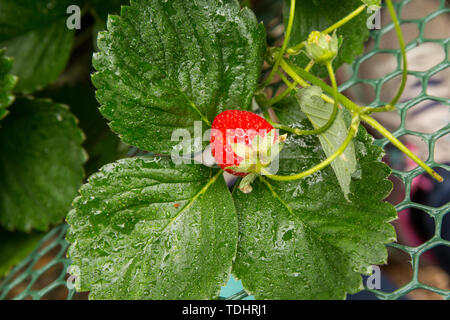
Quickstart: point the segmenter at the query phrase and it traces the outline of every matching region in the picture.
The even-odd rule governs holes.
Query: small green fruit
[[[335,32],[332,36],[325,34],[318,31],[312,31],[307,39],[305,48],[306,52],[310,59],[314,60],[315,63],[326,63],[331,61],[337,56],[339,44],[338,38]]]

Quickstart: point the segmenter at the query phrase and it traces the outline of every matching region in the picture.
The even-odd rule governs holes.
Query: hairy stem
[[[273,175],[269,172],[264,169],[260,171],[269,178],[273,180],[282,181],[289,181],[298,180],[310,175],[328,166],[334,160],[343,153],[354,137],[357,132],[359,125],[359,116],[357,115],[352,118],[352,123],[349,130],[348,134],[345,140],[339,148],[328,158],[317,165],[307,170],[300,173],[294,175],[286,176]]]
[[[268,104],[271,105],[278,103],[280,101],[285,97],[293,90],[294,90],[297,85],[297,83],[295,80],[294,83],[290,84],[291,83],[287,84],[288,88],[283,92],[277,96],[272,98],[268,101]],[[309,72],[312,67],[314,66],[315,62],[312,60],[310,60],[310,61],[306,67],[305,66],[305,71]]]
[[[391,142],[395,146],[409,157],[416,163],[420,166],[435,179],[441,183],[444,179],[435,171],[432,169],[413,153],[401,142],[396,138],[387,130],[383,126],[370,116],[366,115],[360,115],[361,119],[379,132]]]
[[[321,33],[326,34],[327,34],[335,30],[344,25],[362,12],[363,12],[366,7],[365,3],[359,7],[348,15],[337,22],[331,26],[321,32]],[[304,41],[300,43],[291,48],[288,48],[286,52],[289,54],[293,55],[297,54],[303,49],[305,45]]]
[[[287,89],[277,96],[274,97],[268,100],[268,104],[271,105],[273,105],[279,102],[283,99],[294,89],[295,89],[296,84],[294,81],[294,83],[289,85]]]
[[[304,87],[311,85],[304,80],[304,79],[308,80],[314,85],[321,87],[323,91],[331,95],[334,95],[334,91],[332,87],[329,86],[321,80],[310,73],[296,66],[294,71],[293,67],[283,59],[280,64],[281,68],[283,68],[288,75],[297,82]],[[344,106],[351,111],[356,112],[360,112],[361,108],[349,99],[338,92],[337,96],[340,103]],[[334,104],[334,100],[328,96],[322,93],[321,98],[326,102]]]
[[[307,72],[311,72],[310,71],[314,65],[315,63],[315,61],[314,60],[310,60],[308,64],[305,68],[304,70]]]
[[[407,64],[406,49],[402,31],[400,27],[398,19],[391,0],[387,0],[386,2],[390,14],[393,21],[396,32],[400,46],[403,64],[402,77],[401,84],[397,94],[389,104],[389,105],[393,106],[397,103],[401,96],[405,88],[407,79]]]
[[[400,86],[396,95],[389,104],[383,107],[369,108],[367,110],[368,113],[379,112],[391,111],[395,110],[395,106],[399,100],[405,88],[407,80],[408,70],[408,66],[406,52],[406,48],[401,28],[394,8],[391,0],[386,0],[387,7],[391,16],[398,39],[400,47],[402,58],[402,77]]]
[[[324,34],[326,34],[330,33],[335,30],[344,25],[351,20],[357,16],[362,12],[365,10],[366,6],[365,4],[363,5],[362,5],[345,17],[343,18],[339,21],[321,32]]]
[[[283,125],[277,125],[276,128],[287,131],[293,133],[297,135],[320,134],[328,130],[334,122],[336,118],[339,109],[337,97],[338,90],[336,80],[336,78],[334,74],[333,67],[330,60],[327,65],[328,72],[330,76],[331,82],[333,84],[334,94],[334,103],[333,112],[327,122],[322,127],[312,130],[303,130],[295,128],[291,128]]]

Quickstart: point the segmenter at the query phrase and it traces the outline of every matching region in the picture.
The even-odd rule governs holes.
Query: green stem
[[[277,72],[278,74],[284,83],[289,87],[293,87],[296,86],[287,79],[287,78],[282,72],[278,71]]]
[[[327,34],[342,26],[357,16],[362,12],[363,12],[366,7],[366,5],[362,5],[359,7],[351,13],[334,24],[321,32],[321,33],[326,34]],[[286,52],[289,54],[293,55],[297,54],[304,48],[305,44],[305,42],[304,41],[291,48],[288,48]]]
[[[435,179],[441,183],[444,179],[436,172],[427,165],[419,158],[413,153],[401,142],[396,138],[387,130],[383,126],[370,116],[366,115],[360,115],[361,119],[379,132],[385,137],[394,145],[400,150],[408,156],[416,163],[420,166]]]
[[[395,106],[389,104],[383,107],[364,107],[363,109],[363,113],[368,114],[370,114],[380,112],[386,112],[393,111],[396,109]]]
[[[278,103],[280,101],[290,93],[297,86],[297,82],[291,83],[284,77],[283,73],[278,70],[278,73],[281,79],[284,81],[288,88],[280,94],[268,100],[268,104],[271,105]],[[308,64],[305,68],[305,71],[309,72],[312,67],[314,66],[315,62],[311,59]]]
[[[294,81],[294,83],[289,83],[289,84],[285,82],[288,87],[286,90],[277,96],[270,99],[268,102],[269,105],[272,105],[277,103],[287,96],[293,89],[295,89],[297,82]],[[305,71],[309,72],[314,65],[316,63],[312,60],[310,60],[310,61],[306,67],[305,66]],[[282,72],[281,74],[280,72],[280,78],[281,76]]]
[[[363,5],[362,5],[345,17],[343,18],[339,21],[321,32],[324,34],[327,34],[337,29],[345,24],[351,20],[365,10],[366,6],[365,4]]]
[[[329,74],[330,80],[332,84],[334,92],[333,91],[334,105],[333,112],[330,118],[325,126],[324,125],[325,130],[324,131],[328,129],[333,123],[337,115],[338,109],[338,89],[335,75],[332,64],[332,61],[328,61],[326,64],[326,68],[327,68]]]
[[[325,125],[319,128],[311,130],[305,130],[294,128],[281,124],[271,121],[267,109],[272,105],[280,100],[292,90],[295,84],[290,83],[288,79],[279,71],[280,78],[286,83],[289,88],[280,95],[272,99],[268,100],[265,99],[260,96],[256,98],[257,102],[263,110],[266,119],[274,128],[282,130],[298,135],[309,135],[320,134],[326,131],[333,123],[337,115],[338,109],[337,103],[334,104],[333,112],[329,119]],[[333,72],[333,74],[334,83],[336,83]],[[337,85],[336,87],[336,93],[337,91]]]
[[[303,42],[302,42],[291,48],[288,48],[286,51],[287,54],[290,55],[296,55],[300,53],[303,48],[304,48],[306,44],[304,40]]]
[[[290,38],[294,20],[295,12],[295,8],[296,0],[291,0],[290,3],[290,12],[288,24],[285,35],[284,41],[282,45],[281,50],[278,55],[274,65],[268,77],[265,82],[261,85],[259,89],[263,89],[264,88],[271,83],[272,80],[280,65],[280,61],[281,61],[289,43]]]
[[[295,88],[296,84],[297,83],[294,83],[289,86],[288,87],[287,89],[277,96],[274,97],[268,100],[268,104],[271,105],[273,105],[277,103],[283,99]]]
[[[397,93],[397,94],[389,104],[384,109],[390,109],[394,108],[401,96],[405,88],[407,79],[408,67],[407,63],[406,50],[405,44],[401,28],[394,8],[391,0],[386,0],[387,7],[393,21],[395,29],[398,39],[401,51],[402,58],[403,64],[402,77],[401,84]]]
[[[296,82],[300,84],[303,87],[307,87],[311,85],[307,82],[294,71],[287,62],[283,59],[282,59],[280,63],[281,68]]]
[[[334,91],[333,88],[324,83],[324,82],[310,73],[306,71],[299,67],[296,67],[296,70],[294,71],[290,64],[283,59],[280,64],[281,68],[293,79],[297,82],[304,87],[311,86],[304,79],[308,80],[314,85],[321,87],[323,91],[331,95],[334,95]],[[338,92],[338,101],[344,106],[348,109],[353,112],[360,112],[361,108],[342,94]],[[321,97],[326,102],[334,104],[334,99],[331,98],[324,94],[322,94]]]
[[[383,107],[375,107],[365,108],[365,113],[384,112],[392,111],[396,109],[395,106],[399,100],[406,86],[408,71],[408,65],[406,53],[406,48],[401,28],[400,27],[399,21],[394,8],[391,0],[387,0],[387,6],[390,14],[393,21],[395,30],[397,35],[400,47],[402,58],[402,77],[400,86],[398,91],[396,95],[389,104]]]
[[[307,72],[309,72],[313,66],[314,66],[315,62],[314,60],[310,60],[308,64],[305,68],[304,70]]]
[[[443,178],[421,160],[380,124],[375,120],[366,114],[370,109],[360,107],[343,95],[338,92],[337,96],[340,103],[355,114],[361,114],[361,119],[370,125],[393,143],[398,148],[408,156],[439,182],[443,181]],[[303,86],[310,86],[303,79],[303,78],[320,87],[327,93],[333,95],[334,90],[322,81],[311,74],[300,68],[296,68],[296,72],[283,58],[280,65],[290,77]],[[328,102],[334,103],[334,100],[323,94],[321,98]]]
[[[333,112],[333,114],[326,124],[323,126],[317,129],[311,130],[302,130],[297,128],[293,128],[282,124],[271,122],[273,121],[267,120],[274,128],[282,130],[298,135],[313,135],[320,134],[327,130],[331,125],[333,123],[336,116],[336,113]]]
[[[347,136],[345,140],[339,148],[328,158],[317,165],[307,170],[297,174],[289,176],[285,176],[273,175],[269,172],[264,169],[261,169],[261,173],[265,175],[269,178],[273,180],[282,181],[289,181],[301,179],[314,173],[324,168],[330,164],[334,160],[343,153],[354,137],[357,132],[359,125],[359,116],[357,115],[352,118],[352,123],[349,131]]]
[[[335,119],[337,115],[338,109],[337,105],[334,106],[333,112],[326,124],[319,128],[312,130],[302,130],[297,128],[293,128],[282,124],[271,122],[273,121],[267,120],[274,128],[282,130],[298,135],[313,135],[320,134],[326,131],[333,124]]]
[[[333,90],[333,94],[335,105],[337,105],[338,101],[338,91],[337,84],[334,71],[333,68],[331,60],[326,63],[326,67],[332,84]]]

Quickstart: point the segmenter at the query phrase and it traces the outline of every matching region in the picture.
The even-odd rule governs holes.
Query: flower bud
[[[314,31],[310,33],[310,34],[306,42],[306,46],[305,47],[307,55],[316,63],[326,63],[333,60],[337,56],[339,44],[338,38],[334,32],[332,36],[325,34],[318,31]]]

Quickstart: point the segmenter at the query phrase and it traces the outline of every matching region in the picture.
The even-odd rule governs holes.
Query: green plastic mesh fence
[[[398,110],[401,120],[400,127],[393,133],[397,137],[411,135],[419,137],[427,144],[429,157],[426,162],[430,167],[439,167],[449,170],[449,166],[436,163],[434,159],[436,141],[450,132],[450,126],[448,125],[432,133],[422,133],[406,129],[406,116],[408,110],[425,100],[432,100],[448,106],[450,105],[449,99],[428,95],[427,90],[430,78],[434,75],[449,67],[449,49],[450,39],[425,39],[425,25],[440,15],[450,13],[450,8],[446,7],[445,0],[440,0],[438,9],[425,17],[412,20],[400,19],[401,24],[413,23],[418,26],[419,34],[417,38],[407,44],[407,52],[424,43],[435,43],[441,46],[446,56],[440,63],[425,71],[408,71],[408,75],[414,76],[421,81],[421,91],[419,95],[412,99],[398,105]],[[441,234],[443,218],[450,210],[450,202],[438,208],[422,205],[411,201],[411,185],[414,178],[423,173],[422,169],[416,168],[408,172],[393,170],[393,174],[401,179],[405,186],[405,199],[395,207],[398,212],[407,208],[416,208],[425,212],[433,218],[435,223],[435,232],[433,237],[417,247],[411,247],[394,243],[389,245],[410,254],[413,273],[411,281],[394,292],[389,293],[372,290],[378,297],[384,299],[397,299],[416,289],[425,289],[439,294],[445,299],[450,299],[450,291],[432,287],[419,282],[419,263],[421,255],[427,251],[440,245],[450,246],[450,241],[442,239]],[[374,87],[376,97],[370,105],[375,107],[384,104],[380,99],[382,85],[401,74],[401,56],[399,50],[385,49],[380,49],[380,41],[383,36],[394,28],[393,23],[380,30],[372,33],[375,44],[373,49],[355,61],[352,66],[353,70],[353,77],[340,87],[341,91],[360,83],[366,83]],[[387,53],[397,56],[397,69],[381,78],[375,79],[357,79],[358,71],[362,63],[378,53]],[[402,9],[411,1],[407,0],[395,3],[398,16],[402,18]],[[388,143],[387,139],[381,139],[376,142],[384,148]]]
[[[80,297],[75,291],[68,278],[67,270],[70,265],[70,260],[64,255],[69,244],[63,239],[68,226],[62,225],[55,228],[43,238],[35,251],[14,268],[3,280],[0,284],[0,299],[57,299],[63,298],[72,299]],[[427,23],[439,16],[450,12],[450,8],[447,9],[445,0],[439,0],[439,6],[435,11],[420,19],[400,19],[401,24],[416,24],[419,31],[418,36],[407,44],[408,51],[423,43],[435,43],[442,47],[446,57],[440,63],[425,71],[408,71],[409,75],[421,80],[421,92],[416,97],[398,105],[397,111],[401,120],[400,127],[393,133],[397,137],[412,135],[418,137],[428,145],[428,158],[426,162],[431,167],[440,167],[449,171],[449,166],[437,163],[434,158],[436,141],[450,132],[449,124],[433,133],[423,133],[406,129],[406,116],[409,109],[426,100],[436,101],[446,106],[450,106],[450,99],[429,95],[427,90],[430,79],[434,75],[449,67],[449,38],[441,39],[429,39],[425,37],[425,28]],[[405,188],[405,198],[396,207],[398,211],[410,208],[415,208],[427,213],[435,222],[435,233],[429,240],[418,246],[412,247],[395,243],[388,245],[407,253],[410,257],[413,271],[412,280],[393,292],[384,292],[380,290],[368,289],[381,299],[397,299],[416,289],[424,289],[439,294],[445,299],[450,299],[450,291],[430,286],[419,282],[419,262],[422,255],[427,251],[438,246],[450,246],[450,242],[441,237],[441,229],[444,216],[450,211],[450,203],[437,208],[423,205],[412,201],[410,196],[412,180],[423,173],[422,168],[418,167],[410,171],[393,170],[393,174],[403,181]],[[381,90],[384,84],[401,75],[401,58],[400,51],[396,49],[385,49],[380,47],[381,38],[395,28],[392,23],[379,30],[374,30],[371,34],[374,44],[373,48],[354,62],[352,66],[352,77],[339,87],[341,92],[360,84],[366,84],[372,86],[375,91],[375,97],[369,106],[375,107],[383,105],[381,98]],[[388,74],[375,79],[362,79],[358,77],[361,64],[376,55],[381,53],[393,55],[397,58],[397,68]],[[394,3],[398,16],[402,18],[402,9],[412,0],[404,0]],[[247,297],[246,292],[240,291],[226,298],[228,299],[242,299]],[[389,143],[385,138],[375,141],[384,148]]]
[[[72,299],[75,292],[74,288],[67,288],[67,270],[70,265],[70,260],[66,258],[66,251],[69,244],[65,240],[65,234],[68,226],[64,224],[55,228],[42,239],[34,251],[11,271],[3,281],[0,287],[0,299],[18,299],[16,300],[29,299],[38,300],[47,298],[51,299],[53,292],[62,290],[68,299]],[[51,282],[46,279],[50,278]],[[40,281],[41,279],[45,282]]]

